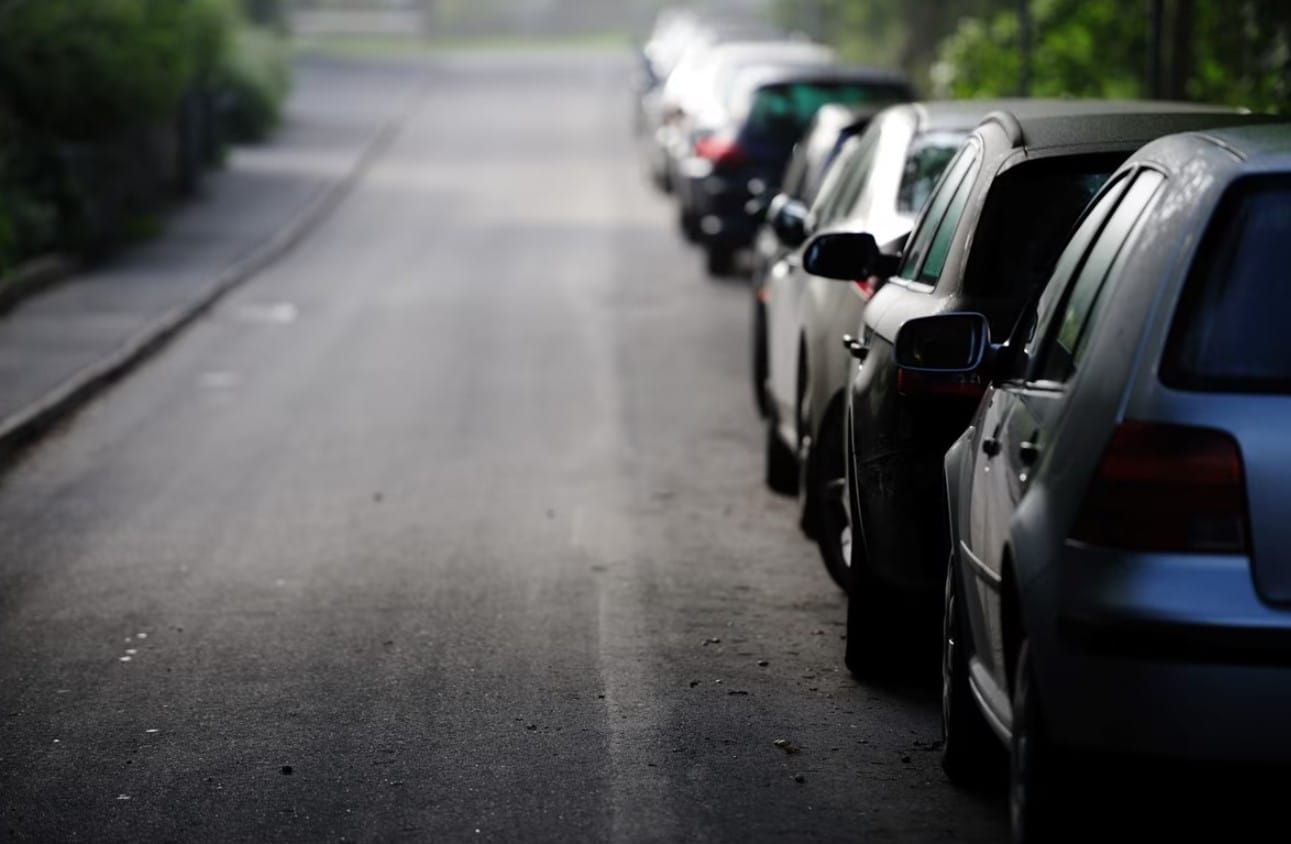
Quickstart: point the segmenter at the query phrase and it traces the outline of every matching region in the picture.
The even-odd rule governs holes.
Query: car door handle
[[[988,437],[982,441],[982,451],[989,457],[995,457],[1001,452],[1001,441],[995,437]]]
[[[851,335],[843,335],[842,342],[844,347],[852,357],[859,361],[863,362],[866,358],[869,351],[869,347]]]
[[[1025,441],[1019,445],[1019,457],[1023,463],[1029,465],[1034,463],[1040,456],[1041,450],[1037,443],[1033,441]]]

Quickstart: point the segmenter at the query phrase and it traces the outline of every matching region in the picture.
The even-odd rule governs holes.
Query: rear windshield
[[[1291,259],[1291,180],[1266,178],[1238,184],[1221,204],[1201,245],[1174,324],[1162,371],[1165,383],[1186,389],[1253,392],[1291,392],[1291,300],[1283,286]]]
[[[897,102],[907,100],[907,90],[901,85],[822,80],[784,83],[761,87],[754,93],[745,126],[747,131],[756,135],[791,143],[800,138],[817,111],[826,104],[835,103],[848,105]]]
[[[1119,154],[1100,154],[1043,159],[1023,163],[1002,174],[992,187],[984,208],[965,281],[965,292],[1003,306],[1000,318],[1012,318],[1011,308],[1022,306],[1032,292],[1047,280],[1083,209],[1127,156]],[[1008,331],[1011,325],[992,325],[993,329]]]
[[[912,144],[904,166],[898,197],[898,210],[904,214],[916,215],[928,199],[940,176],[954,156],[967,136],[966,132],[944,132],[930,133],[917,137]]]

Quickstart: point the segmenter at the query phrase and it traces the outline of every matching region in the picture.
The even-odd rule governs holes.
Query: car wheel
[[[774,413],[770,413],[767,418],[766,429],[765,462],[765,482],[770,489],[777,493],[785,495],[796,495],[798,486],[798,468],[793,450],[786,445],[779,436]]]
[[[865,680],[884,674],[892,664],[891,653],[885,650],[883,642],[889,626],[890,616],[889,590],[862,564],[858,565],[856,546],[853,542],[853,562],[849,574],[845,663],[852,674],[859,679]]]
[[[1035,682],[1035,673],[1030,654],[1029,642],[1024,639],[1018,653],[1012,702],[1013,732],[1010,748],[1009,805],[1013,841],[1017,844],[1028,844],[1058,840],[1062,828],[1059,821],[1060,807],[1058,803],[1060,787],[1057,781],[1058,766],[1055,750],[1048,738]]]
[[[848,555],[848,596],[845,659],[846,666],[857,679],[867,679],[881,674],[889,668],[898,649],[891,645],[890,636],[895,595],[892,590],[870,571],[863,519],[858,506],[855,484],[850,471],[852,465],[848,443],[844,441],[847,475],[845,495],[850,527],[850,551]]]
[[[700,221],[699,217],[683,205],[679,211],[678,224],[683,237],[689,242],[696,243],[700,240],[701,236]]]
[[[953,561],[948,565],[944,594],[941,659],[942,696],[941,701],[943,746],[942,751],[942,767],[951,780],[961,785],[979,787],[984,774],[999,769],[989,764],[999,757],[998,745],[971,691],[969,675],[968,628],[959,595],[957,568]]]
[[[672,185],[666,169],[656,165],[652,167],[651,181],[655,188],[662,194],[667,195],[672,194]]]
[[[765,307],[755,293],[753,297],[752,324],[752,382],[755,404],[760,416],[765,419],[768,415],[768,401],[765,387],[768,375],[766,328],[766,314]]]
[[[728,277],[733,274],[735,266],[735,251],[726,246],[709,245],[706,250],[706,269],[709,275],[718,278]]]
[[[847,483],[841,414],[835,412],[827,415],[821,426],[809,456],[807,506],[813,511],[806,514],[805,519],[812,527],[822,560],[829,575],[842,590],[848,591],[850,587],[853,538],[851,507]]]

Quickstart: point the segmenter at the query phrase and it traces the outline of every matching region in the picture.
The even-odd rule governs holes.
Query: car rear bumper
[[[679,199],[685,207],[697,220],[702,239],[705,243],[725,245],[733,248],[750,246],[754,241],[762,219],[749,212],[750,201],[756,198],[749,185],[750,178],[746,175],[727,176],[711,172],[711,168],[698,166],[708,164],[701,161],[690,166],[684,165],[680,168],[679,183]]]
[[[1248,561],[1242,557],[1114,552],[1069,542],[1064,549],[1058,579],[1056,610],[1048,627],[1047,646],[1037,650],[1042,699],[1054,737],[1065,744],[1091,749],[1166,757],[1243,762],[1291,762],[1291,613],[1265,605],[1256,594]]]

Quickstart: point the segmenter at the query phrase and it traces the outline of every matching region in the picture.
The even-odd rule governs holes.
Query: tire
[[[826,415],[808,457],[804,520],[817,544],[822,561],[829,575],[844,592],[849,591],[851,578],[852,520],[843,441],[844,435],[841,413],[834,411]]]
[[[860,513],[855,482],[851,475],[850,447],[845,440],[845,465],[847,470],[846,493],[852,525],[852,540],[848,576],[847,634],[845,653],[845,664],[856,678],[863,680],[881,676],[888,672],[900,650],[891,641],[895,595],[893,590],[872,573],[869,566],[863,519]]]
[[[774,413],[768,415],[766,426],[765,465],[765,482],[772,491],[784,495],[796,495],[798,488],[798,469],[794,452],[779,438]]]
[[[845,662],[849,670],[857,679],[867,680],[885,676],[891,671],[894,661],[890,643],[884,642],[885,638],[890,639],[892,618],[889,598],[891,590],[872,575],[864,564],[858,565],[855,542],[853,548],[853,564],[850,571],[847,614],[847,639],[845,653]]]
[[[765,305],[757,298],[756,291],[752,298],[751,343],[752,360],[751,365],[753,394],[756,407],[761,418],[767,419],[769,411],[769,404],[766,392],[766,384],[768,372]]]
[[[1029,642],[1024,639],[1019,648],[1012,699],[1013,721],[1013,734],[1010,746],[1009,805],[1012,839],[1017,844],[1059,841],[1064,839],[1059,800],[1062,788],[1057,776],[1060,767],[1055,750],[1047,736],[1043,715],[1036,690],[1034,667],[1031,660]]]
[[[666,169],[655,166],[651,166],[650,180],[655,189],[660,193],[664,195],[669,195],[674,191]]]
[[[999,745],[971,691],[969,669],[969,634],[960,599],[957,567],[953,560],[948,564],[944,595],[942,634],[942,697],[941,702],[942,724],[942,767],[950,779],[958,785],[983,790],[984,780],[993,779],[990,774],[998,770]]]
[[[683,205],[679,212],[678,221],[678,225],[681,232],[686,241],[692,243],[698,243],[702,235],[700,227],[700,220],[698,216],[689,210]]]
[[[710,245],[706,249],[706,258],[705,265],[707,273],[711,276],[718,278],[733,276],[735,265],[735,251],[726,246]]]

